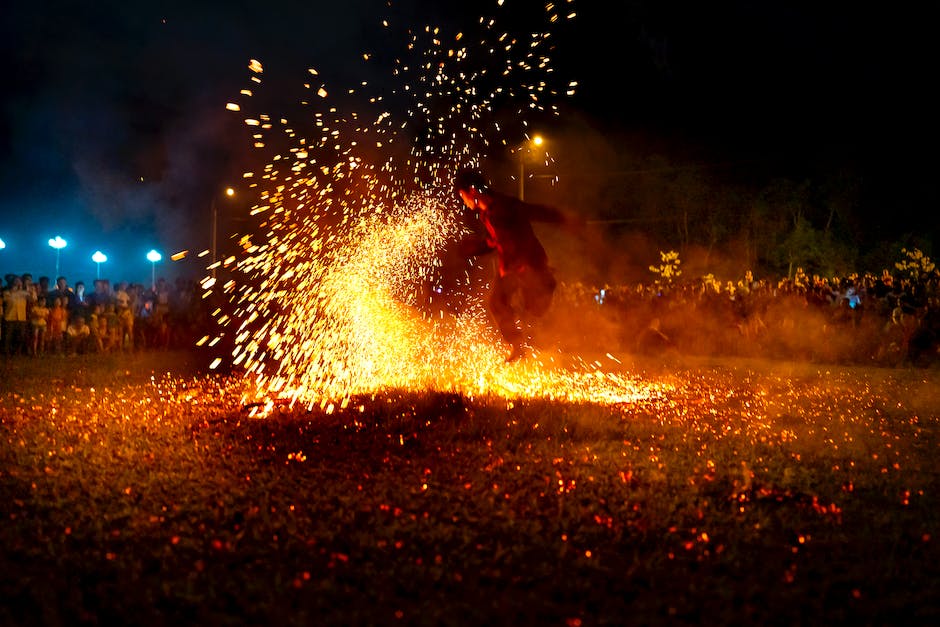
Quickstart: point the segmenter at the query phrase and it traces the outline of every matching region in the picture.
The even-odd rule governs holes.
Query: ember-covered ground
[[[239,403],[239,381],[202,373],[195,358],[179,353],[4,360],[0,388],[0,623],[19,625],[130,624],[240,624],[577,625],[614,624],[926,624],[940,617],[940,480],[940,374],[937,370],[847,368],[816,364],[719,360],[624,361],[624,371],[671,390],[635,403],[609,406],[401,391],[358,400],[334,415],[283,409],[263,419],[251,418]]]

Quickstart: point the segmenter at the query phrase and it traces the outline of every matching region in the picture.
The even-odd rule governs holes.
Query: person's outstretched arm
[[[561,210],[551,206],[518,201],[521,205],[521,209],[530,221],[535,221],[556,224],[561,226],[567,230],[576,233],[580,232],[586,227],[586,221],[578,215],[573,213]]]

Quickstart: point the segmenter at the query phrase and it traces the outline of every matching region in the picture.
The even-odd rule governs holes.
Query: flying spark
[[[564,360],[543,353],[521,363],[503,364],[504,349],[491,326],[471,261],[463,269],[464,302],[457,312],[440,305],[440,293],[426,288],[437,280],[447,245],[467,234],[448,180],[458,165],[478,164],[490,149],[506,145],[507,128],[525,134],[530,113],[556,114],[552,100],[573,92],[576,81],[556,83],[551,66],[552,38],[550,30],[517,36],[497,27],[497,18],[481,18],[479,38],[431,26],[410,30],[403,56],[396,60],[393,75],[400,85],[388,95],[405,103],[403,119],[385,107],[386,95],[367,97],[363,105],[383,108],[365,115],[329,103],[326,81],[316,89],[318,103],[303,102],[313,110],[314,127],[305,138],[285,118],[253,111],[250,100],[227,104],[228,110],[244,112],[254,146],[270,157],[262,170],[245,174],[259,194],[250,214],[259,220],[254,234],[240,238],[240,254],[221,263],[233,276],[229,281],[205,279],[206,296],[223,294],[230,305],[216,310],[219,338],[231,336],[231,364],[245,371],[251,383],[244,402],[263,407],[286,401],[329,410],[347,405],[351,397],[391,389],[451,391],[472,396],[494,394],[508,398],[531,397],[602,403],[628,403],[663,389],[575,357]],[[558,24],[558,8],[549,2],[542,17],[547,28]],[[262,63],[252,59],[250,80],[261,83]]]

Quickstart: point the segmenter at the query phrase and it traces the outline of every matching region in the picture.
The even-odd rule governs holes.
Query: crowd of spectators
[[[140,283],[120,282],[114,285],[107,279],[95,279],[89,292],[82,280],[71,286],[65,276],[57,277],[54,286],[45,275],[34,282],[30,273],[20,275],[6,274],[0,305],[0,349],[4,356],[127,352],[136,350],[181,348],[194,345],[197,329],[204,326],[206,316],[198,296],[194,282],[179,278],[173,284],[160,277],[149,289]]]
[[[659,353],[671,351],[697,355],[725,355],[878,366],[929,366],[940,361],[940,273],[933,270],[914,277],[891,273],[855,275],[840,278],[808,277],[799,270],[795,277],[778,280],[755,280],[749,271],[741,280],[720,282],[709,275],[695,280],[661,282],[596,288],[577,283],[561,284],[555,309],[577,312],[573,329],[581,329],[578,341],[583,345],[637,353]]]
[[[561,282],[550,315],[563,348],[648,353],[675,351],[685,354],[739,356],[885,366],[929,366],[940,361],[940,272],[933,269],[912,276],[885,272],[836,278],[808,277],[799,270],[794,277],[780,280],[756,279],[749,272],[739,281],[719,281],[710,275],[692,280],[664,280],[599,288],[576,282]],[[5,356],[116,352],[153,349],[189,348],[212,327],[208,308],[194,281],[179,279],[172,283],[160,278],[152,288],[125,282],[112,286],[108,280],[95,280],[89,293],[81,280],[71,287],[64,276],[51,285],[45,276],[34,283],[30,274],[6,276],[1,305],[0,349]]]

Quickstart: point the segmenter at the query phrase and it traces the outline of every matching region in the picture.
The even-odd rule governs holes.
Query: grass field
[[[157,353],[0,361],[0,623],[12,625],[327,625],[425,625],[928,624],[940,618],[940,430],[940,371],[850,368],[808,364],[718,360],[627,361],[624,368],[665,389],[636,402],[612,406],[393,391],[357,400],[335,415],[293,410],[253,419],[239,404],[239,380],[202,374],[191,355]]]

